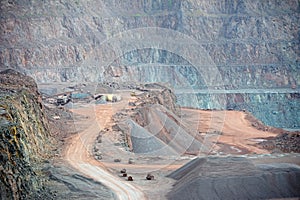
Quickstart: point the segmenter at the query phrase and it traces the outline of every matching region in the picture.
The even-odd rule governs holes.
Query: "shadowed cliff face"
[[[47,122],[43,113],[43,107],[41,103],[41,98],[38,93],[36,85],[33,79],[11,70],[0,73],[0,128],[1,132],[0,139],[0,177],[1,199],[27,199],[44,198],[42,190],[43,180],[40,169],[42,161],[47,157],[47,151],[49,148],[49,135]]]

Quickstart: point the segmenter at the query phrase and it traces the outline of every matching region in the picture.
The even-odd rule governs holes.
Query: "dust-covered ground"
[[[133,198],[162,199],[184,199],[202,198],[207,196],[201,196],[198,189],[189,185],[196,181],[200,182],[205,179],[202,172],[204,168],[194,167],[192,169],[184,165],[197,158],[208,159],[205,165],[205,169],[210,169],[207,174],[216,175],[221,172],[227,174],[217,179],[210,179],[225,187],[219,188],[212,184],[209,190],[212,196],[211,190],[221,190],[215,197],[221,194],[227,195],[228,199],[232,195],[237,195],[239,184],[234,185],[230,193],[226,193],[233,175],[236,183],[241,182],[254,185],[262,180],[253,175],[259,170],[259,176],[263,176],[263,184],[269,184],[274,179],[279,178],[271,174],[279,173],[282,181],[274,181],[275,187],[284,188],[283,182],[288,188],[281,193],[270,194],[273,189],[269,187],[265,194],[261,191],[257,192],[257,196],[250,194],[248,198],[284,198],[298,196],[298,192],[288,192],[299,188],[299,184],[294,180],[298,175],[298,168],[294,166],[280,167],[282,163],[287,163],[299,165],[299,154],[292,154],[274,153],[274,149],[266,148],[260,143],[286,133],[279,129],[257,126],[259,121],[249,117],[249,113],[236,111],[208,111],[180,108],[172,104],[172,92],[165,88],[156,88],[144,90],[121,90],[113,92],[122,97],[121,101],[98,104],[91,100],[72,103],[72,107],[48,105],[49,109],[47,114],[52,125],[53,134],[59,139],[60,145],[57,149],[57,157],[53,160],[54,166],[48,169],[53,181],[51,187],[55,189],[60,197],[69,194],[76,198],[84,197],[86,184],[93,185],[89,198],[125,198],[129,196]],[[186,168],[190,169],[184,175],[190,178],[184,179],[178,179],[171,175],[176,170],[182,171]],[[154,180],[146,180],[147,173],[153,175]],[[121,169],[126,169],[126,177],[121,173]],[[132,176],[133,182],[127,181],[127,176]],[[97,188],[102,191],[103,197],[96,192]],[[242,167],[239,162],[228,162],[231,160],[238,161],[242,159]],[[199,170],[196,175],[189,172]],[[100,177],[107,173],[107,177]],[[103,174],[98,175],[98,170]],[[177,191],[182,191],[179,196]],[[59,119],[53,117],[59,115]],[[292,173],[284,173],[288,170]],[[183,134],[187,135],[182,138]],[[255,187],[250,191],[254,191]]]

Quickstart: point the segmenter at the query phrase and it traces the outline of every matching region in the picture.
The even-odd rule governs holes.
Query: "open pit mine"
[[[173,200],[218,199],[222,200],[261,199],[300,199],[300,19],[300,0],[50,0],[0,0],[0,194],[0,200],[68,199]]]

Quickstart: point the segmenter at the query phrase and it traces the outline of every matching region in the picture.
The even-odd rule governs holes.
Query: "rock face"
[[[144,70],[143,64],[153,63],[157,65],[168,65],[172,73],[181,75],[191,81],[189,75],[193,69],[186,58],[155,46],[151,48],[144,48],[121,52],[118,59],[117,48],[108,55],[102,43],[115,35],[127,30],[138,28],[159,27],[177,31],[190,37],[198,42],[212,59],[211,63],[217,67],[221,74],[225,87],[234,88],[289,87],[293,84],[299,85],[299,4],[298,0],[282,1],[269,0],[269,1],[232,0],[212,1],[180,0],[142,1],[110,1],[106,0],[68,1],[61,1],[42,2],[30,1],[1,1],[1,38],[0,65],[6,67],[28,69],[36,79],[43,82],[56,81],[98,80],[102,78],[101,72],[107,72],[110,76],[122,78],[133,72],[132,67]],[[140,75],[137,79],[145,78],[149,81],[154,81],[155,77],[162,78],[167,77],[162,73],[155,75],[155,65],[151,69],[151,78]],[[104,67],[105,61],[117,61],[119,69],[112,73],[110,68]],[[201,81],[194,87],[202,87]],[[165,69],[159,68],[157,72]]]
[[[298,119],[300,118],[300,109],[299,92],[292,90],[279,90],[259,92],[258,90],[241,90],[239,91],[235,91],[231,94],[230,91],[220,91],[216,92],[212,91],[206,91],[191,93],[177,93],[178,103],[183,106],[190,107],[206,109],[218,109],[241,110],[246,110],[252,113],[256,117],[262,121],[267,125],[272,126],[283,128],[300,129],[300,123]]]
[[[49,2],[29,1],[1,1],[0,66],[24,70],[39,82],[67,81],[80,82],[84,81],[145,82],[167,82],[177,89],[187,88],[192,89],[220,88],[232,90],[245,89],[260,89],[297,88],[300,83],[299,64],[299,42],[300,6],[297,0],[282,1],[270,0],[263,1],[255,0],[200,0],[153,0],[141,1],[133,0],[118,1],[100,0],[76,1],[58,0]],[[273,125],[282,126],[285,117],[277,119]],[[300,127],[293,122],[284,126],[291,128]],[[274,117],[266,119],[266,123],[274,121]],[[255,106],[250,108],[258,112],[260,108]],[[149,27],[157,27],[162,29],[156,30]],[[287,110],[294,108],[287,105]],[[217,75],[214,79],[210,73]],[[201,104],[194,106],[204,108]],[[250,106],[256,102],[249,102]]]
[[[43,113],[43,107],[41,103],[41,98],[39,95],[35,81],[31,78],[11,70],[0,72],[0,128],[1,132],[0,141],[0,159],[1,157],[0,173],[1,199],[46,199],[45,193],[42,188],[44,179],[41,174],[41,163],[48,155],[49,146],[50,142],[47,122]]]
[[[177,104],[176,103],[177,99],[173,91],[169,88],[165,86],[157,84],[146,84],[145,86],[146,88],[157,87],[157,89],[151,90],[147,92],[140,94],[138,97],[136,104],[140,107],[150,106],[154,104],[158,104],[162,105],[167,109],[174,113],[174,114],[178,114],[179,112],[179,108]]]

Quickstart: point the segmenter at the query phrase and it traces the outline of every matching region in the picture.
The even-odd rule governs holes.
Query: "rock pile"
[[[300,153],[300,132],[289,132],[291,133],[287,133],[279,134],[277,137],[271,138],[267,141],[264,141],[259,144],[264,148],[271,150],[272,150],[275,152],[280,152],[289,153],[293,152],[296,153]]]
[[[291,164],[283,163],[264,164],[254,165],[249,159],[238,157],[210,157],[206,158],[197,158],[170,174],[169,177],[175,179],[176,181],[173,188],[166,197],[169,199],[175,200],[188,199],[222,199],[226,200],[239,199],[272,199],[295,198],[300,196],[299,184],[300,172],[299,166]]]

